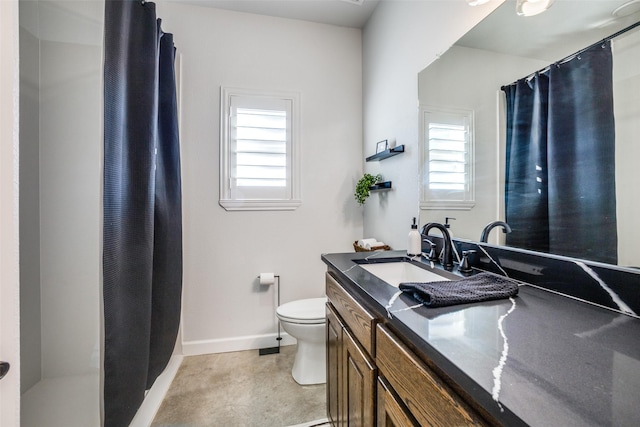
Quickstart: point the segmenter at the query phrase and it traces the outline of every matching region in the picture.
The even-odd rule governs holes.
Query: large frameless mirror
[[[473,140],[475,145],[474,178],[475,205],[466,217],[464,212],[459,215],[465,223],[465,232],[457,236],[478,241],[484,225],[499,219],[505,219],[505,183],[507,130],[506,97],[501,88],[533,74],[640,21],[640,11],[622,7],[627,2],[614,0],[598,1],[571,0],[557,1],[544,13],[531,17],[523,17],[516,14],[515,0],[508,0],[463,37],[437,60],[419,74],[419,104],[433,108],[470,110],[474,112]],[[614,231],[598,225],[609,220],[589,214],[586,225],[576,219],[574,227],[589,228],[587,234],[600,235],[600,239],[589,244],[581,243],[570,252],[552,249],[547,252],[627,266],[640,266],[640,254],[635,247],[635,242],[640,240],[640,228],[633,224],[640,215],[640,202],[635,183],[640,182],[640,171],[635,166],[636,159],[640,158],[640,146],[637,142],[640,134],[640,26],[611,40],[612,62],[613,106],[615,126],[614,158],[615,168],[614,201],[615,223]],[[589,166],[580,158],[560,162],[566,169],[584,172]],[[500,231],[493,231],[490,242],[522,247],[519,243],[511,243]],[[572,242],[575,231],[568,229],[555,233],[555,238]],[[615,246],[613,250],[603,249],[613,241]],[[596,91],[600,88],[596,86],[589,89]]]

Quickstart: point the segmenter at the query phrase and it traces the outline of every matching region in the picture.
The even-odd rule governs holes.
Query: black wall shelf
[[[379,182],[370,187],[369,188],[370,191],[387,190],[392,188],[392,182],[390,181],[386,181],[384,182]]]
[[[379,161],[400,154],[404,152],[404,145],[400,145],[393,148],[382,151],[366,158],[366,162],[373,161]]]

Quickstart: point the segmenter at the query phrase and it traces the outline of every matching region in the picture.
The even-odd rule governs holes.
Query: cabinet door
[[[370,427],[374,425],[375,389],[376,368],[364,351],[359,346],[347,330],[343,330],[343,351],[344,355],[343,376],[343,409],[347,427]]]
[[[343,347],[342,343],[343,339],[343,326],[330,304],[327,304],[327,379],[326,387],[327,403],[327,417],[334,427],[343,427],[343,422],[341,400],[342,372],[342,367]]]
[[[391,387],[386,383],[382,377],[378,377],[377,398],[377,427],[419,427],[419,425],[406,411],[391,391]]]

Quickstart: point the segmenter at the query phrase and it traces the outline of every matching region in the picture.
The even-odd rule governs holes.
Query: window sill
[[[442,200],[438,201],[434,200],[435,201],[422,201],[420,204],[420,209],[423,210],[471,210],[475,205],[475,201],[446,201]]]
[[[225,210],[230,211],[288,211],[295,210],[302,204],[301,200],[287,200],[283,201],[273,200],[220,200],[219,203]]]

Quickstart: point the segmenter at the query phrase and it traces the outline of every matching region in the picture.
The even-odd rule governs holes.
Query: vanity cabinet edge
[[[343,368],[342,364],[343,350],[343,332],[344,326],[341,320],[334,310],[331,304],[327,301],[326,308],[326,335],[327,343],[326,350],[327,360],[326,371],[327,375],[326,392],[327,417],[332,426],[343,426],[343,411],[341,399],[342,393],[342,374]]]
[[[338,314],[343,320],[346,326],[371,357],[375,358],[375,332],[376,318],[367,310],[351,295],[347,292],[337,279],[328,272],[326,274],[326,295]]]
[[[376,330],[377,351],[376,362],[380,375],[386,380],[409,412],[417,421],[421,425],[471,425],[486,426],[490,425],[469,405],[399,339],[389,329],[382,325],[377,325]]]
[[[377,370],[371,353],[374,348],[375,318],[362,307],[341,285],[336,279],[327,272],[326,277],[326,294],[328,298],[327,306],[327,416],[333,426],[369,427],[375,425],[376,411],[376,386]],[[366,342],[365,346],[360,340]]]

